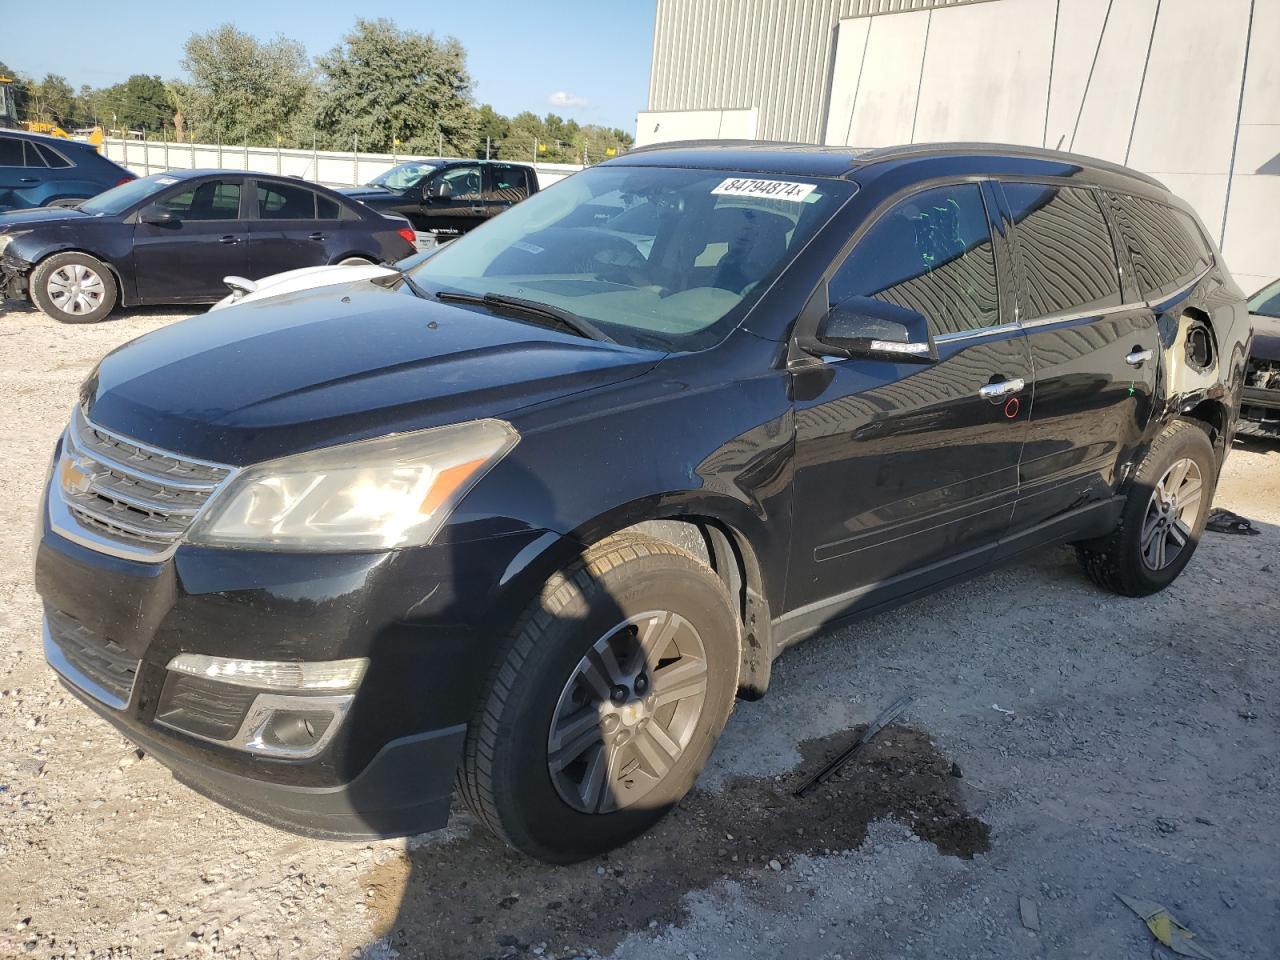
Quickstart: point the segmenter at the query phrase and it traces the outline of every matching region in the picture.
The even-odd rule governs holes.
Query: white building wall
[[[1044,0],[997,0],[987,3],[847,19],[838,23],[825,126],[825,143],[863,147],[940,140],[985,140],[1063,148],[1124,163],[1156,176],[1195,207],[1241,285],[1251,291],[1280,275],[1280,10],[1278,0]]]

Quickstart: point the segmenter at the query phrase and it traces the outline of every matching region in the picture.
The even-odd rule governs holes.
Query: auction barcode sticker
[[[740,196],[785,200],[795,202],[803,202],[808,195],[816,189],[816,185],[798,182],[734,177],[723,180],[711,193],[717,195]]]

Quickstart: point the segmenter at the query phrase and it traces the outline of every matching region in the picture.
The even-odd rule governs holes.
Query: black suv
[[[534,169],[524,165],[494,161],[429,159],[407,162],[394,167],[362,187],[346,188],[340,192],[381,212],[407,217],[418,231],[448,239],[465,233],[538,191],[538,179]]]
[[[1188,206],[1146,175],[1060,152],[977,145],[913,146],[868,152],[768,144],[702,144],[638,151],[575,175],[415,265],[378,278],[243,305],[161,329],[106,356],[86,382],[50,468],[36,566],[49,663],[85,702],[201,792],[284,828],[332,837],[405,834],[443,826],[455,787],[476,815],[522,852],[557,862],[587,857],[640,834],[683,797],[705,762],[736,698],[763,695],[775,656],[800,638],[849,617],[879,610],[1029,553],[1071,542],[1098,585],[1129,597],[1164,589],[1193,556],[1239,407],[1250,323],[1243,298]]]

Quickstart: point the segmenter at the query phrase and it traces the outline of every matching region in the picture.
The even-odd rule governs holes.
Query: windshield
[[[852,182],[816,178],[743,175],[735,172],[605,165],[585,170],[541,192],[458,239],[409,273],[421,289],[516,297],[555,307],[587,319],[620,343],[682,351],[702,349],[720,342],[810,237],[857,188]]]
[[[435,165],[423,162],[414,161],[401,164],[372,179],[367,185],[372,186],[382,186],[392,190],[400,191],[413,186],[436,169]]]
[[[127,182],[104,192],[80,204],[78,208],[81,213],[97,216],[112,216],[121,214],[153,194],[180,181],[176,177],[164,174],[154,174],[149,176]]]
[[[1249,308],[1252,313],[1273,318],[1280,318],[1280,279],[1259,291],[1249,302]]]

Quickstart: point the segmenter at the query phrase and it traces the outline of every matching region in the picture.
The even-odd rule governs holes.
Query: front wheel
[[[98,259],[83,253],[71,252],[53,255],[40,262],[32,272],[29,283],[30,295],[40,310],[58,322],[80,324],[99,322],[110,314],[116,303],[117,287],[110,269]]]
[[[1175,421],[1156,438],[1131,483],[1118,527],[1106,538],[1077,546],[1077,552],[1087,573],[1098,585],[1125,596],[1144,596],[1160,591],[1177,577],[1192,557],[1203,531],[1217,482],[1218,460],[1205,430],[1191,421]]]
[[[630,840],[651,827],[687,793],[705,763],[731,709],[739,678],[738,619],[724,585],[707,566],[670,543],[627,533],[611,537],[589,549],[575,564],[551,579],[518,624],[510,646],[469,729],[459,781],[460,794],[475,815],[517,850],[547,862],[568,863],[594,856]]]

